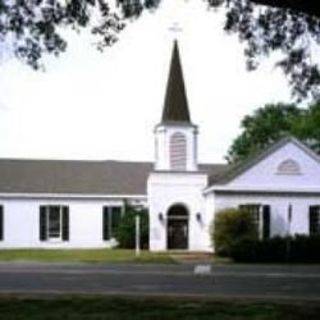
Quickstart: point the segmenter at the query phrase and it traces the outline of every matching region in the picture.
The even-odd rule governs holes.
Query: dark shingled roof
[[[145,194],[147,177],[152,168],[152,164],[148,163],[108,161],[81,161],[47,160],[0,160],[0,192],[5,193],[46,193],[63,194],[67,193],[74,194],[95,194],[99,195],[108,194],[112,195],[137,194]]]
[[[24,193],[55,194],[76,194],[99,195],[146,195],[146,188],[148,175],[153,169],[153,163],[149,162],[96,161],[80,161],[58,160],[38,160],[8,159],[0,159],[0,193]],[[222,165],[201,165],[199,170],[218,174],[225,167]]]
[[[177,41],[175,41],[173,50],[169,75],[166,92],[163,112],[162,117],[162,123],[175,122],[179,122],[190,123],[190,117],[183,75],[180,59],[179,50]]]

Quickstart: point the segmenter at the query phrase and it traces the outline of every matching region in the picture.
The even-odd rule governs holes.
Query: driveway
[[[46,264],[24,263],[0,263],[0,293],[33,293],[37,294],[66,293],[146,295],[179,295],[204,297],[232,298],[236,297],[261,299],[310,300],[320,300],[320,266],[316,265],[302,266],[255,265],[213,265],[210,274],[200,275],[194,275],[194,265],[190,264],[174,265],[147,265],[115,264],[104,265],[76,264]]]

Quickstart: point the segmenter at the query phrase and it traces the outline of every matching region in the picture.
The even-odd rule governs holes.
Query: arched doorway
[[[188,249],[188,245],[189,223],[189,215],[187,210],[185,206],[178,204],[173,206],[168,210],[167,217],[167,249],[176,249],[180,250],[184,249]]]

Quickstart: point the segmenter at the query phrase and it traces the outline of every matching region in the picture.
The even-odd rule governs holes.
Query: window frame
[[[47,207],[46,216],[46,223],[47,235],[47,239],[51,241],[61,241],[62,239],[62,214],[63,208],[62,206],[52,205],[54,206],[49,206]],[[49,220],[52,219],[53,214],[57,213],[53,211],[50,211],[50,209],[54,209],[58,208],[58,212],[57,212],[59,216],[58,217],[58,236],[53,236],[52,227],[52,225],[49,225],[55,223]]]
[[[266,239],[270,238],[271,232],[271,206],[260,203],[245,203],[238,206],[239,210],[247,210],[250,214],[254,214],[253,218],[258,232],[258,235],[259,239]],[[264,225],[266,220],[268,221],[268,225]],[[256,210],[252,210],[253,207]]]
[[[262,204],[256,203],[247,203],[239,205],[239,209],[242,210],[249,212],[251,214],[253,214],[253,220],[255,225],[256,225],[259,235],[259,238],[262,233],[262,206],[263,208]],[[251,210],[253,209],[258,209],[256,210]]]
[[[45,227],[45,231],[44,238],[39,240],[42,240],[40,241],[52,242],[52,243],[69,241],[69,228],[70,230],[69,215],[70,209],[68,205],[54,204],[52,204],[48,205],[40,205],[39,210],[41,216],[41,212],[42,208],[44,209]],[[53,213],[49,210],[55,208],[59,208],[58,215],[59,213],[59,220],[58,218],[59,226],[59,232],[58,236],[52,236],[52,232],[50,229],[50,224],[53,222],[50,222],[50,215]],[[64,215],[65,211],[67,213],[67,217],[68,221],[67,223],[68,229],[67,234],[67,239],[65,239],[64,232]],[[41,220],[40,223],[41,225]]]
[[[115,209],[119,210],[119,214],[120,216],[118,219],[118,223],[119,225],[120,221],[124,214],[123,210],[123,206],[119,205],[104,205],[102,208],[102,237],[103,241],[109,241],[113,239],[114,239],[114,228],[115,228],[113,216],[114,212],[116,212]],[[106,229],[106,225],[107,223],[107,227]]]

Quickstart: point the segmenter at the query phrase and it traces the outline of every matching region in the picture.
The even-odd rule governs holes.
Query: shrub
[[[223,256],[230,256],[232,248],[241,240],[256,240],[258,236],[256,227],[251,215],[249,212],[239,209],[229,208],[216,213],[215,218],[213,224],[212,222],[210,233],[213,246],[214,244],[215,251],[218,255]]]
[[[115,237],[117,241],[120,248],[131,249],[135,248],[135,219],[136,215],[140,215],[140,244],[142,249],[148,249],[149,237],[149,216],[147,210],[136,210],[135,208],[128,206],[126,209],[124,214],[120,221],[120,223],[115,233]]]
[[[255,240],[243,239],[233,244],[230,255],[236,262],[275,262],[275,263],[292,262],[302,263],[315,262],[320,263],[320,236],[315,236],[297,235],[293,237],[280,237],[278,236],[270,239],[260,240]]]

